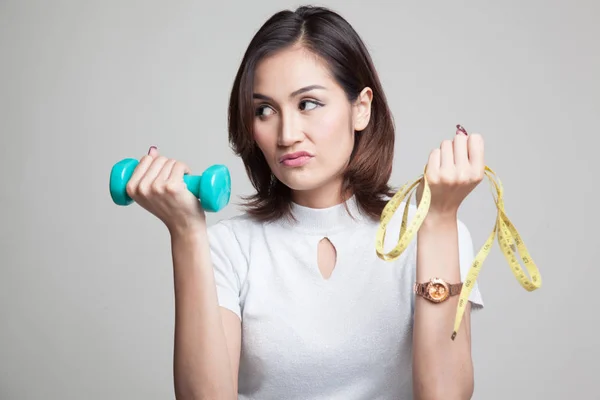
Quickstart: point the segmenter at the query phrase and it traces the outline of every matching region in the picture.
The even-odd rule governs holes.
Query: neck
[[[309,190],[292,190],[292,201],[297,204],[307,208],[320,209],[332,207],[341,203],[349,199],[352,195],[351,189],[342,194],[342,182],[340,180],[315,189]]]
[[[301,205],[294,202],[291,206],[291,213],[293,218],[285,218],[281,219],[276,222],[282,226],[297,231],[312,235],[323,236],[327,236],[344,231],[354,231],[367,217],[361,213],[356,200],[354,196],[350,196],[346,201],[338,201],[333,205],[329,207],[313,207]],[[310,202],[314,205],[317,202]],[[339,194],[336,198],[340,198]]]

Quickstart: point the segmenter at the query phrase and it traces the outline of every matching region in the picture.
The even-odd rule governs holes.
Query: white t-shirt
[[[347,203],[354,219],[347,212],[342,204],[326,209],[312,209],[293,204],[293,212],[299,222],[294,223],[284,220],[262,224],[244,215],[221,221],[208,228],[220,305],[236,313],[242,321],[242,341],[239,380],[239,399],[387,400],[412,399],[412,326],[415,295],[412,290],[416,275],[416,238],[397,261],[385,262],[375,254],[375,237],[379,223],[360,214],[353,197]],[[328,280],[322,276],[317,263],[317,243],[326,236],[335,247],[337,253],[336,266]],[[460,265],[463,281],[474,257],[470,233],[462,221],[458,222]],[[385,248],[388,252],[397,242],[404,204],[388,226]],[[470,295],[473,310],[484,305],[477,284]],[[409,217],[413,218],[416,207],[411,204]]]

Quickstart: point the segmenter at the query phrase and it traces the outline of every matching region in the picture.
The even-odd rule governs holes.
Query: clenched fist
[[[478,134],[469,134],[459,125],[453,140],[444,140],[439,147],[430,152],[425,174],[431,191],[431,201],[428,214],[449,217],[455,217],[462,202],[482,180],[485,172],[484,149],[484,142],[482,136]],[[417,203],[422,197],[423,188],[422,183],[417,190]]]
[[[183,179],[184,174],[190,174],[190,169],[182,162],[162,156],[155,147],[151,147],[147,155],[142,157],[126,187],[127,193],[135,202],[160,219],[171,232],[191,231],[205,227],[205,215],[200,202],[188,189]]]

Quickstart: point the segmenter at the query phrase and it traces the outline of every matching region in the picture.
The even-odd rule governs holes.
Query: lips
[[[309,153],[304,151],[299,152],[291,153],[285,155],[280,158],[280,163],[287,167],[299,167],[303,166],[309,162],[313,157],[313,155]]]
[[[299,151],[301,152],[290,153],[285,155],[280,158],[280,163],[283,163],[287,161],[290,161],[303,158],[309,158],[313,155],[305,151]]]

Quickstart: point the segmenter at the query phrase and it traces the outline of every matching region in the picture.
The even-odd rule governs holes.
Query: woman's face
[[[365,128],[369,120],[372,94],[370,89],[366,88],[352,105],[348,100],[344,91],[330,75],[326,65],[312,53],[296,45],[263,60],[258,64],[254,81],[254,139],[264,155],[275,177],[293,190],[295,201],[311,206],[322,204],[327,207],[331,197],[339,194],[343,174],[353,149],[355,132]]]

